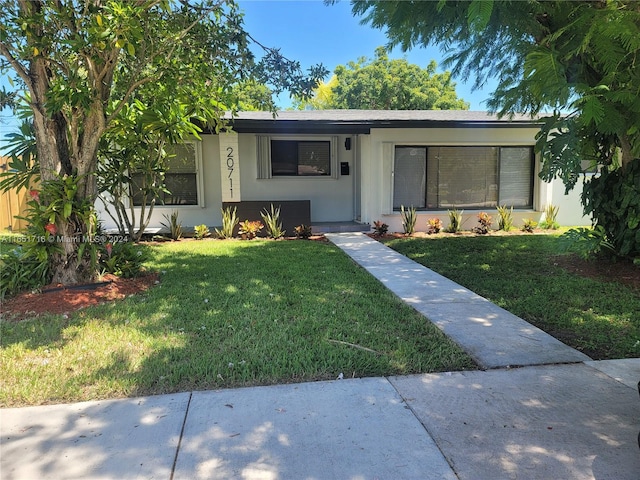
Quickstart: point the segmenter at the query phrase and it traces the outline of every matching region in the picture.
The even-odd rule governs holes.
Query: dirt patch
[[[554,258],[554,264],[559,266],[572,273],[585,277],[597,279],[603,281],[614,282],[625,285],[633,289],[636,293],[640,294],[640,266],[636,265],[629,259],[620,259],[613,261],[607,257],[599,257],[588,260],[584,260],[574,255],[562,255]]]
[[[45,313],[58,314],[67,314],[85,307],[116,300],[145,291],[158,282],[158,274],[152,273],[134,278],[123,278],[108,274],[103,277],[100,282],[88,285],[69,286],[57,285],[48,285],[36,292],[26,292],[22,293],[2,302],[0,310],[4,318],[15,321],[31,318]]]

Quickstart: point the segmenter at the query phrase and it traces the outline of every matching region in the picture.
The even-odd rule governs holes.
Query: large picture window
[[[167,192],[159,192],[156,198],[156,205],[181,206],[198,205],[198,159],[195,143],[187,143],[179,145],[173,145],[166,148],[169,155],[167,159],[167,169],[164,179]],[[133,173],[132,178],[134,193],[133,197],[135,206],[140,206],[142,202],[142,189],[145,181],[152,180],[139,173]]]
[[[395,149],[393,206],[397,211],[402,205],[406,207],[413,206],[419,209],[435,209],[456,208],[479,209],[505,205],[520,208],[531,208],[533,203],[533,147],[503,147],[397,146]]]

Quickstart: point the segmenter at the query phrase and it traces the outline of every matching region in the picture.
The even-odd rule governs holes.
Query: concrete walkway
[[[189,393],[50,406],[0,410],[0,479],[282,479],[437,479],[486,480],[519,479],[584,479],[639,480],[640,454],[636,440],[640,426],[640,400],[636,385],[640,377],[640,359],[592,361],[534,328],[461,287],[394,253],[363,235],[341,234],[329,237],[401,297],[426,314],[490,370],[380,378],[370,378]],[[498,368],[509,365],[528,365],[521,368]],[[512,342],[521,347],[506,348]]]

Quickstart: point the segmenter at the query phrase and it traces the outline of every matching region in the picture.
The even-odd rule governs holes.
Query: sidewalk
[[[426,315],[472,354],[481,365],[492,370],[346,380],[174,394],[160,396],[0,410],[0,479],[135,478],[176,479],[412,479],[492,480],[511,479],[592,479],[639,480],[640,454],[636,440],[640,426],[640,400],[636,385],[640,377],[640,358],[595,362],[476,295],[360,234],[333,234],[327,236],[398,295]]]

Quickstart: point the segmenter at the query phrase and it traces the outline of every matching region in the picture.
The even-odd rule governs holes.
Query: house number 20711
[[[233,147],[229,146],[226,148],[227,154],[226,162],[227,166],[229,183],[229,189],[231,198],[233,198],[233,180],[232,176],[234,171],[235,165],[234,154],[233,156],[234,151]]]

